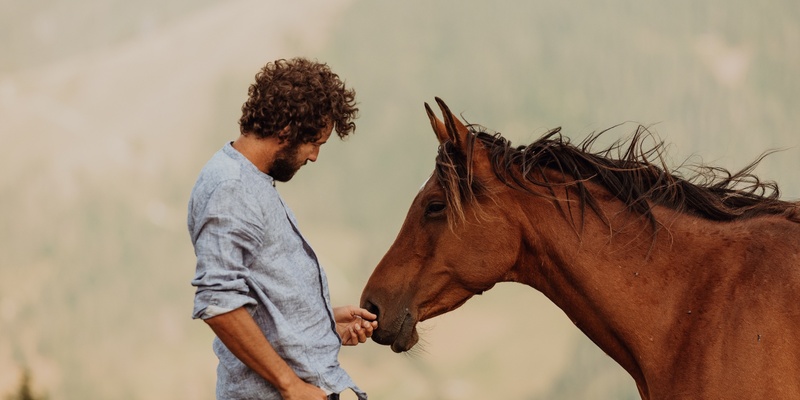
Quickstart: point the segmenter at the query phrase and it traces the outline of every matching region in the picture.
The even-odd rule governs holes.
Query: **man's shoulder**
[[[225,153],[223,148],[216,152],[206,163],[201,170],[192,189],[190,199],[190,205],[193,203],[205,203],[219,187],[227,187],[232,188],[239,187],[243,187],[242,177],[241,164]]]
[[[191,196],[194,200],[211,196],[215,191],[236,192],[241,196],[252,197],[268,202],[270,198],[277,200],[278,196],[272,184],[268,180],[265,175],[259,171],[248,161],[228,144],[212,156],[201,170],[193,188]]]
[[[262,185],[263,178],[258,177],[252,170],[254,167],[248,162],[229,145],[226,145],[215,153],[207,162],[201,170],[198,176],[193,192],[200,194],[210,192],[222,184],[235,186],[240,185],[249,189],[258,188]]]
[[[198,181],[219,182],[234,179],[236,180],[241,179],[242,167],[241,162],[230,156],[223,147],[214,154],[206,163],[199,174]]]

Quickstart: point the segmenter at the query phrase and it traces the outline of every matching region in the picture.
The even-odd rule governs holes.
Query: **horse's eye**
[[[446,207],[445,203],[436,201],[429,203],[426,208],[425,213],[426,216],[437,216],[441,214],[445,209]]]

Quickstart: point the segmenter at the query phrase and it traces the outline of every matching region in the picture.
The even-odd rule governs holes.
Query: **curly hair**
[[[355,131],[355,124],[352,120],[357,117],[358,111],[355,100],[355,91],[346,87],[344,82],[325,64],[303,58],[294,58],[289,60],[281,59],[266,64],[255,76],[255,83],[249,86],[247,100],[242,107],[242,115],[239,121],[241,133],[246,135],[252,133],[262,138],[276,136],[291,143],[310,142],[317,140],[321,130],[331,124],[341,139]],[[290,131],[285,136],[280,132],[288,126]]]

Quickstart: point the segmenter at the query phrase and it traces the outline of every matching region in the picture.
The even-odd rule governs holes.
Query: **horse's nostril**
[[[368,300],[366,300],[363,306],[366,310],[376,315],[377,316],[379,316],[379,309],[377,305]]]

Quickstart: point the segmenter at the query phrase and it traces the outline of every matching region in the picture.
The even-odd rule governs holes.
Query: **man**
[[[197,258],[196,274],[192,284],[196,289],[193,317],[203,319],[217,335],[212,346],[218,358],[217,399],[337,399],[339,393],[349,388],[361,399],[367,398],[337,362],[340,345],[354,345],[365,342],[377,327],[376,316],[356,306],[331,308],[326,276],[313,251],[300,232],[294,216],[283,202],[274,186],[274,181],[287,182],[307,161],[316,162],[320,148],[334,132],[342,139],[355,130],[355,94],[324,64],[301,58],[269,62],[256,76],[256,82],[250,86],[240,121],[240,136],[217,152],[203,168],[192,192],[188,212],[188,226]]]

